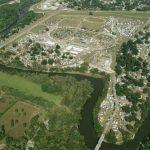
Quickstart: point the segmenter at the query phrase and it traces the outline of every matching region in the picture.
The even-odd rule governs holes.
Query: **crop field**
[[[54,102],[61,101],[61,96],[52,94],[50,93],[46,93],[42,91],[41,86],[28,80],[23,78],[16,75],[10,75],[6,73],[0,72],[0,86],[6,86],[11,87],[25,93],[25,94],[35,96],[41,97],[48,101],[52,101]]]
[[[6,128],[6,133],[7,133],[12,136],[14,137],[18,137],[22,136],[31,118],[37,114],[41,114],[42,117],[42,110],[41,110],[37,107],[36,106],[23,102],[19,101],[14,105],[6,112],[5,113],[5,114],[0,117],[0,125],[4,125]]]
[[[1,96],[0,101],[0,116],[2,114],[13,105],[16,101],[13,97],[9,96],[7,96],[3,97],[5,96]]]

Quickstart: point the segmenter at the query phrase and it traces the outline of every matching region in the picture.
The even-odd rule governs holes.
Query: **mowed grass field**
[[[59,26],[68,27],[77,27],[79,24],[80,22],[81,21],[74,18],[64,18],[59,24]]]
[[[32,117],[33,117],[37,114],[39,114],[43,119],[44,115],[44,111],[40,108],[31,104],[19,101],[8,110],[0,117],[0,125],[4,125],[7,133],[12,136],[18,138],[16,137],[21,137],[24,133],[25,129],[27,128],[30,121]],[[14,125],[12,125],[12,120],[14,123]]]
[[[42,91],[41,86],[40,84],[33,83],[33,82],[22,77],[16,75],[12,75],[2,72],[0,72],[0,87],[3,86],[5,86],[13,88],[18,90],[22,92],[27,95],[31,95],[37,97],[41,97],[45,99],[46,100],[50,101],[57,102],[62,100],[62,97],[60,95],[50,94],[52,93],[47,93]]]
[[[85,21],[83,21],[81,25],[81,28],[87,28],[89,30],[93,30],[97,31],[100,30],[103,24],[103,20],[102,20],[98,22],[87,21],[89,20]]]
[[[117,17],[121,17],[125,18],[123,17],[127,18],[125,17],[130,18],[149,18],[150,16],[150,11],[144,12],[138,12],[134,11],[136,12],[126,11],[93,11],[93,16],[102,17],[100,16],[104,17],[108,17],[112,16]],[[76,15],[84,15],[89,16],[89,12],[91,11],[83,10],[79,11],[75,10],[76,11],[62,11],[61,14],[68,15],[73,15],[71,16]],[[51,12],[53,11],[48,11]]]

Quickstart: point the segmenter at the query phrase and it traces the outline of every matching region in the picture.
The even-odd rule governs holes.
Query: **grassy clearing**
[[[25,93],[27,95],[31,95],[37,97],[41,97],[45,99],[45,100],[57,102],[57,101],[61,101],[62,97],[59,95],[55,95],[50,93],[46,93],[42,91],[40,84],[37,84],[30,81],[22,77],[15,75],[11,75],[6,73],[0,72],[0,86],[6,86],[11,87]]]
[[[92,23],[97,22],[105,22],[103,21],[107,18],[103,17],[87,17],[86,20],[89,21],[94,22]]]
[[[44,25],[40,25],[31,30],[31,32],[35,33],[39,33],[45,30],[46,28],[46,26]]]
[[[80,22],[80,21],[81,20],[72,18],[68,18],[63,20],[58,24],[61,26],[66,26],[73,27],[77,27]]]
[[[118,16],[123,17],[129,17],[140,18],[144,18],[142,17],[146,18],[149,18],[150,14],[150,11],[146,12],[139,12],[123,11],[98,11],[94,12],[93,10],[93,16],[105,16],[103,17],[115,16],[120,17]],[[79,15],[89,15],[89,11],[71,11],[63,12],[62,10],[62,14]]]
[[[63,16],[58,14],[58,15],[53,16],[48,19],[48,20],[44,23],[49,24],[53,23],[54,24],[60,21],[65,18],[67,18]],[[57,13],[57,12],[56,11],[56,13]]]
[[[82,25],[81,23],[81,28],[86,28],[90,30],[95,30],[96,31],[100,30],[103,24],[103,20],[102,22],[95,22],[83,21]]]
[[[37,114],[40,114],[41,118],[43,115],[44,117],[43,112],[41,109],[27,103],[21,102],[20,101],[18,102],[7,111],[0,119],[0,124],[5,126],[6,128],[6,133],[7,133],[12,136],[14,137],[18,137],[22,136],[31,118]],[[14,125],[12,125],[12,124],[12,119],[14,123]],[[23,125],[26,123],[26,126]]]

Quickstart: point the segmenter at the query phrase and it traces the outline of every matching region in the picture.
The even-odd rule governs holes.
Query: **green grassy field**
[[[36,27],[32,30],[30,31],[34,33],[39,33],[45,30],[46,28],[46,26],[44,25],[40,25]]]
[[[89,30],[100,30],[103,24],[103,21],[99,22],[94,22],[90,21],[92,22],[88,21],[83,21],[81,25],[82,28],[87,28]]]
[[[136,12],[130,11],[93,11],[93,16],[95,16],[99,17],[97,16],[101,17],[99,16],[106,17],[113,16],[127,18],[125,17],[130,18],[149,18],[150,14],[150,11],[144,12],[138,12],[134,11]],[[69,15],[75,16],[77,15],[82,17],[85,16],[89,16],[89,12],[91,11],[86,10],[82,10],[78,11],[80,10],[68,11],[63,11],[63,10],[58,13],[62,15],[67,15],[71,16]],[[46,11],[42,11],[49,14],[54,13],[54,14],[59,12],[57,11],[48,10]],[[92,17],[91,15],[90,17]]]
[[[139,12],[123,11],[93,11],[93,16],[102,16],[106,17],[113,16],[127,17],[142,18],[149,18],[150,14],[150,11],[144,12]],[[62,14],[75,15],[89,15],[89,11],[83,10],[84,11],[80,10],[82,11],[66,11],[68,12],[62,11],[61,15]]]
[[[76,27],[79,25],[80,22],[81,21],[73,18],[67,18],[63,20],[59,23],[59,26],[63,26]]]
[[[41,97],[45,99],[46,100],[55,102],[63,100],[61,99],[63,98],[59,95],[55,95],[50,93],[46,93],[42,91],[40,84],[37,84],[30,81],[22,77],[15,75],[10,75],[6,73],[0,72],[0,87],[2,86],[6,86],[11,87],[20,91],[26,94],[26,95],[30,95],[38,97]]]

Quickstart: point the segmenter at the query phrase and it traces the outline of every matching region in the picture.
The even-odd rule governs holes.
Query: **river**
[[[93,112],[93,110],[98,99],[99,98],[102,96],[102,92],[105,86],[105,79],[101,78],[96,78],[89,76],[78,74],[60,73],[49,73],[49,76],[53,75],[68,76],[72,76],[79,80],[81,80],[86,79],[90,81],[94,89],[94,90],[91,95],[91,96],[86,102],[81,112],[82,118],[80,121],[79,128],[79,130],[80,134],[84,136],[85,142],[85,143],[89,149],[90,148],[92,150],[94,149],[98,141],[99,137],[98,137],[94,127]],[[137,149],[139,145],[140,141],[142,141],[144,137],[145,137],[149,134],[150,130],[150,111],[146,120],[145,118],[145,120],[140,128],[136,134],[134,139],[121,145],[119,145],[111,144],[103,142],[100,150],[137,150]],[[22,72],[26,72],[27,70],[25,70],[14,68],[4,66],[6,65],[1,65],[0,63],[0,70],[3,70],[8,71],[14,73],[19,71]],[[36,73],[42,73],[47,74],[46,72],[36,71],[28,70],[29,71],[27,72]]]

